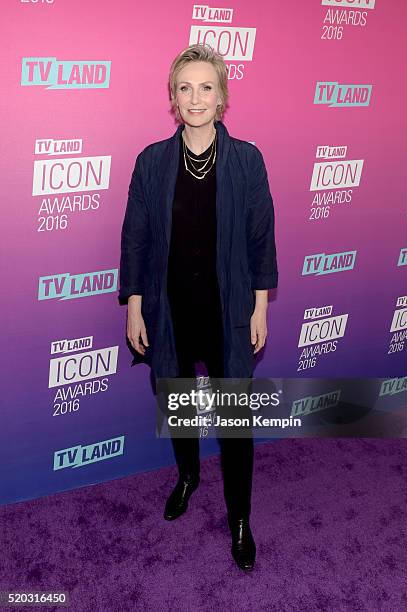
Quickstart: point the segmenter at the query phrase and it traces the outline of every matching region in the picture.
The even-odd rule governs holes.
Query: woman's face
[[[219,92],[219,87],[217,74],[213,65],[207,62],[195,61],[189,63],[178,73],[176,86],[175,97],[181,117],[184,123],[197,127],[208,124],[214,120],[216,113],[217,106],[223,102]]]

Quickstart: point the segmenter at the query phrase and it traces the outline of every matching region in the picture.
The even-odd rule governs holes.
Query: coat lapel
[[[215,122],[217,133],[218,143],[216,165],[216,206],[217,228],[216,263],[218,282],[220,290],[220,295],[223,313],[225,310],[225,299],[224,295],[225,281],[224,267],[225,263],[225,251],[227,240],[225,240],[229,228],[227,226],[229,217],[227,207],[228,203],[228,199],[225,193],[226,173],[226,164],[229,153],[231,140],[227,130],[222,122]]]
[[[159,175],[162,179],[161,185],[159,191],[159,206],[163,206],[162,214],[164,220],[167,249],[169,248],[171,232],[172,216],[172,205],[174,196],[179,164],[179,149],[181,133],[185,125],[180,124],[173,136],[169,139],[167,147],[161,159]]]

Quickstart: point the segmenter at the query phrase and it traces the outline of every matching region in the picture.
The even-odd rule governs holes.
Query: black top
[[[186,302],[190,305],[214,304],[219,295],[219,291],[216,270],[216,242],[217,230],[216,207],[216,160],[211,169],[203,179],[197,179],[186,170],[184,160],[182,132],[180,138],[180,152],[179,165],[172,210],[172,223],[167,285],[169,298],[173,306],[178,302]],[[197,159],[204,159],[210,154],[212,143],[207,150],[198,155],[187,148],[188,154]],[[195,167],[199,168],[202,164],[194,162]],[[212,158],[206,168],[211,164]]]

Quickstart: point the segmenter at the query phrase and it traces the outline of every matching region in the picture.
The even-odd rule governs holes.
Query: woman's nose
[[[199,91],[194,89],[192,89],[191,100],[191,102],[195,104],[195,103],[199,102]]]

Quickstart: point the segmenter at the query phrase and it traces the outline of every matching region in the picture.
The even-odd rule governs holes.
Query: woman
[[[149,145],[138,155],[130,184],[128,202],[122,229],[119,303],[128,305],[127,330],[128,343],[134,355],[133,365],[142,361],[150,365],[153,378],[195,378],[195,364],[197,360],[205,362],[210,377],[252,378],[255,355],[264,345],[267,332],[266,322],[268,289],[276,287],[278,276],[274,235],[274,210],[262,154],[254,145],[230,136],[221,119],[228,100],[228,75],[223,58],[209,47],[197,44],[189,46],[172,62],[169,81],[172,107],[179,125],[173,137]],[[253,466],[253,437],[221,439],[221,457],[228,522],[232,538],[232,555],[239,567],[246,570],[253,569],[256,548],[249,522]],[[173,521],[186,511],[190,496],[199,484],[199,437],[182,438],[171,436],[179,474],[178,481],[166,503],[164,517]]]

